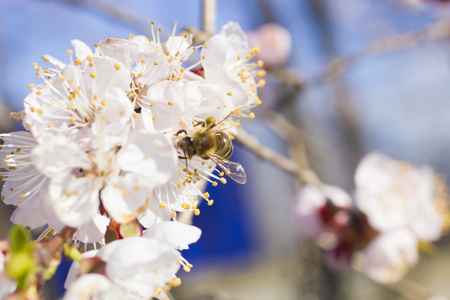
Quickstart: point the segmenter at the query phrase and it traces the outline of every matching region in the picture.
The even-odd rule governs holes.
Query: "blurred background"
[[[256,119],[247,122],[244,128],[264,145],[287,157],[290,153],[285,137],[290,127],[279,123],[287,121],[296,128],[288,140],[295,139],[295,134],[301,134],[312,167],[324,182],[339,186],[351,193],[353,186],[353,173],[361,157],[371,151],[380,151],[396,159],[407,160],[414,165],[428,164],[444,175],[450,175],[450,7],[438,1],[396,0],[217,0],[216,31],[229,21],[237,21],[249,35],[251,43],[258,43],[273,50],[266,59],[267,85],[258,92],[263,104],[256,109]],[[203,208],[200,216],[194,218],[194,224],[203,230],[202,239],[182,254],[195,266],[189,274],[179,273],[184,284],[173,290],[174,299],[256,299],[260,300],[391,299],[407,299],[353,271],[332,272],[323,266],[319,249],[308,241],[302,241],[296,230],[294,219],[295,195],[299,185],[296,177],[258,158],[251,152],[235,143],[237,148],[232,160],[241,162],[247,172],[248,182],[244,187],[233,183],[207,188],[215,201],[213,206]],[[0,0],[0,131],[5,132],[22,130],[21,125],[8,119],[9,112],[22,110],[23,100],[29,92],[28,84],[38,83],[32,63],[41,61],[41,55],[48,54],[67,62],[71,39],[79,39],[92,46],[105,37],[127,38],[130,33],[149,35],[152,20],[165,36],[170,36],[175,19],[180,30],[191,25],[200,30],[202,18],[202,0]],[[432,254],[422,256],[420,263],[409,273],[408,278],[439,294],[450,295],[447,273],[450,268],[450,240],[444,238]],[[47,289],[46,299],[56,299],[64,293],[62,286],[69,264],[64,263]],[[0,238],[6,238],[12,208],[1,205]],[[262,27],[268,23],[274,23],[283,27]]]

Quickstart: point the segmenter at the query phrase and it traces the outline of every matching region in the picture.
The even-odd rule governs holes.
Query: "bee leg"
[[[175,135],[176,136],[180,135],[181,133],[185,133],[183,134],[187,135],[187,131],[184,129],[182,129],[178,131]]]
[[[198,121],[192,126],[196,127],[200,125],[202,125],[202,127],[205,127],[205,122],[203,121]]]
[[[188,162],[187,164],[188,157],[187,157],[185,152],[183,149],[184,157],[180,156],[178,156],[179,159],[183,159],[185,160],[186,168],[186,173],[187,173],[189,172],[188,167]]]

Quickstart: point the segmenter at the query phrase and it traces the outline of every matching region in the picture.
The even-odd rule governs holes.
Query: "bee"
[[[234,162],[228,160],[231,156],[233,152],[233,144],[228,134],[222,131],[240,125],[250,116],[250,107],[243,107],[233,111],[218,123],[212,115],[204,120],[196,123],[194,127],[202,126],[200,128],[196,128],[192,135],[188,135],[187,131],[183,129],[177,132],[176,137],[184,132],[185,136],[177,142],[177,147],[183,151],[184,157],[179,157],[187,160],[194,156],[198,156],[204,160],[210,159],[223,170],[226,175],[234,181],[240,184],[246,183],[246,173],[240,163]]]

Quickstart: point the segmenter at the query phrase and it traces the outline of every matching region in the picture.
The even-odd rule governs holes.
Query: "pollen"
[[[187,266],[184,266],[183,269],[185,272],[190,272],[191,270],[191,268]]]
[[[129,38],[131,38],[135,37],[134,36],[133,32],[132,34],[131,32],[129,36],[131,37]]]
[[[228,92],[227,95],[230,96],[232,95],[232,92]]]
[[[255,113],[253,112],[251,112],[249,116],[252,120],[253,119],[255,118]]]
[[[175,220],[177,216],[177,213],[174,211],[172,211],[172,215]]]
[[[138,76],[139,77],[143,77],[144,74],[143,73],[139,73]]]
[[[93,59],[91,55],[89,55],[85,58],[90,62],[92,62]]]
[[[214,202],[213,200],[208,200],[208,201],[207,205],[210,206],[212,206]]]
[[[36,85],[32,83],[31,84],[30,83],[28,87],[31,89]]]
[[[224,176],[224,172],[222,171],[223,172],[219,173],[219,177],[220,175],[221,177]]]
[[[40,108],[36,111],[40,114],[43,114],[43,110]]]
[[[18,196],[22,199],[24,199],[26,197],[22,194],[21,194]]]
[[[97,100],[98,99],[98,95],[96,93],[95,95],[94,93],[93,98]]]
[[[239,54],[237,57],[237,60],[240,60],[241,58],[241,56]]]
[[[135,113],[133,113],[133,118],[136,118],[137,116],[137,114]]]
[[[116,70],[119,70],[120,69],[120,65],[119,64],[115,64],[115,66],[114,66]]]
[[[65,51],[69,54],[73,54],[73,51],[71,50],[67,50]]]
[[[95,73],[91,73],[90,75],[92,78],[96,78],[96,74]]]
[[[263,87],[266,83],[267,82],[263,79],[261,79],[260,81],[259,79],[258,86],[259,87]]]
[[[177,184],[177,188],[181,188],[181,185],[179,184]]]
[[[158,119],[157,118],[156,115],[153,115],[152,118],[154,120]]]
[[[74,61],[75,65],[81,65],[82,63],[80,59],[77,59]]]
[[[205,44],[203,47],[206,49],[208,49],[208,45]]]
[[[264,66],[264,62],[262,60],[258,60],[257,63],[258,67],[263,67]]]
[[[222,184],[226,184],[227,182],[226,178],[222,177],[221,179],[220,177],[220,180]]]
[[[200,210],[198,209],[196,209],[195,208],[194,213],[196,216],[200,215]]]
[[[205,192],[203,195],[205,199],[209,199],[210,195],[208,192]]]
[[[169,106],[173,106],[173,102],[171,101],[169,101],[168,104]]]
[[[159,64],[156,62],[154,62],[153,65],[157,66]]]
[[[61,78],[61,81],[65,81],[66,79],[65,75],[64,77],[63,75]]]
[[[102,100],[101,103],[102,106],[106,106],[106,101],[104,100]]]
[[[166,205],[163,203],[162,202],[159,206],[160,208],[164,208]]]

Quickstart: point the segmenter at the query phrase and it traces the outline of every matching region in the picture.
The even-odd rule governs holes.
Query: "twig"
[[[203,0],[203,14],[202,25],[202,29],[204,33],[210,36],[214,34],[216,29],[216,0]]]
[[[336,58],[329,63],[317,80],[318,83],[329,82],[334,80],[341,75],[350,67],[361,60],[377,55],[410,48],[414,47],[420,44],[450,37],[450,20],[443,20],[429,25],[419,30],[405,33],[378,40],[368,45],[352,55]]]
[[[302,167],[294,161],[285,157],[270,149],[266,147],[259,142],[256,137],[252,136],[242,129],[239,129],[239,133],[235,136],[235,140],[240,143],[259,157],[263,159],[288,172],[298,176],[304,184],[313,184],[319,187],[323,186],[321,182],[315,173],[311,170],[307,168]]]

